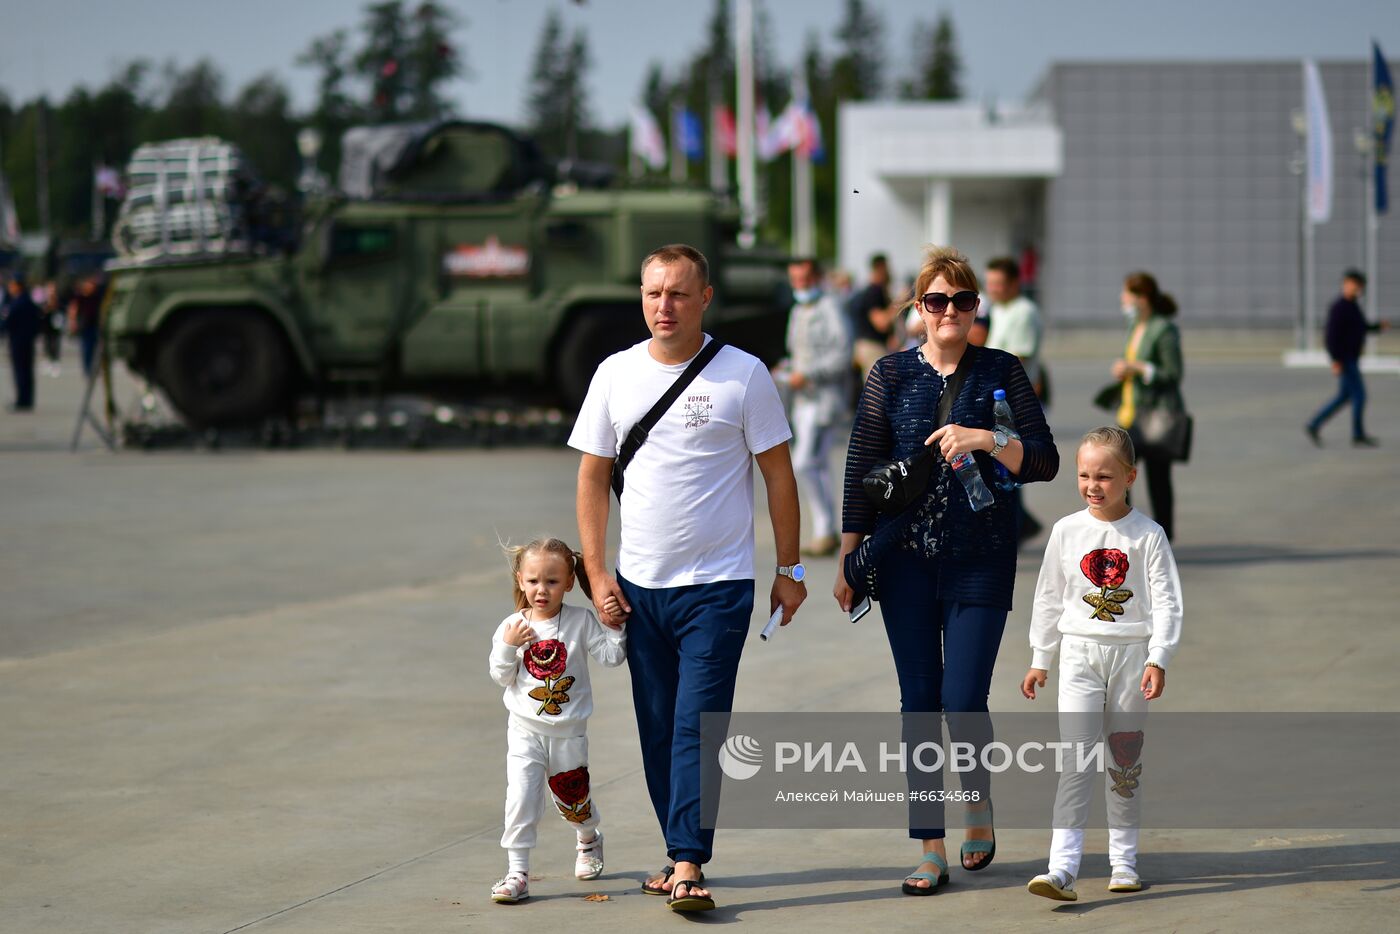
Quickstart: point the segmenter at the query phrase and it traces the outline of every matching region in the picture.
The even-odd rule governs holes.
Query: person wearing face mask
[[[792,392],[793,467],[812,515],[812,537],[802,549],[803,554],[814,556],[834,555],[839,543],[830,456],[838,428],[849,414],[852,341],[845,316],[835,298],[822,289],[820,264],[813,258],[798,258],[787,266],[794,304],[789,317],[787,333],[788,365],[785,378]]]
[[[1132,434],[1149,412],[1161,407],[1177,413],[1185,410],[1181,389],[1184,368],[1179,329],[1172,320],[1177,310],[1177,303],[1170,295],[1161,291],[1154,277],[1146,272],[1134,272],[1126,277],[1121,299],[1123,313],[1129,324],[1130,330],[1124,355],[1112,365],[1111,372],[1115,383],[1101,393],[1097,401],[1103,408],[1116,409],[1117,423]],[[1137,454],[1145,469],[1153,519],[1162,527],[1169,542],[1174,538],[1174,494],[1171,481],[1171,456],[1138,442]]]

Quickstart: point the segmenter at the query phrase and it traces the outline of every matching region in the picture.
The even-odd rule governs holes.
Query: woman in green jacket
[[[1172,320],[1177,310],[1175,299],[1160,290],[1154,277],[1145,272],[1134,272],[1126,277],[1122,295],[1123,311],[1132,324],[1124,356],[1113,364],[1112,375],[1121,388],[1117,414],[1118,425],[1131,432],[1136,423],[1154,409],[1163,408],[1176,412],[1184,411],[1181,383],[1184,372],[1179,329]],[[1144,464],[1153,517],[1171,541],[1174,536],[1174,497],[1171,481],[1171,458],[1139,447],[1139,458]]]

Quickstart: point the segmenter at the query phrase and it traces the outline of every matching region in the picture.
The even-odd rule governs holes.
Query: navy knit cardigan
[[[869,534],[891,521],[908,521],[908,517],[879,514],[863,491],[861,480],[875,465],[902,459],[915,453],[934,429],[934,416],[945,382],[916,348],[886,356],[873,366],[862,393],[849,442],[844,484],[843,531]],[[915,551],[930,531],[939,543],[938,555],[930,560],[929,573],[936,579],[938,598],[944,600],[1011,610],[1017,552],[1015,494],[995,488],[995,463],[986,451],[973,454],[997,502],[981,512],[973,512],[961,485],[940,456],[938,468],[949,491],[947,508],[940,521],[931,509],[928,518],[909,524],[900,546]],[[993,391],[1004,388],[1024,450],[1023,465],[1017,479],[1021,484],[1053,480],[1058,470],[1060,458],[1041,406],[1018,358],[1003,351],[969,346],[976,357],[951,411],[950,421],[963,427],[993,429]],[[937,474],[929,483],[930,497],[940,480]],[[925,528],[930,522],[942,527]]]

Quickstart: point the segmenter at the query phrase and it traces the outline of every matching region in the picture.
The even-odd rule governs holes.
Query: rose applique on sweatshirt
[[[562,705],[570,701],[568,691],[575,681],[574,677],[564,675],[567,662],[567,651],[564,643],[556,639],[537,641],[528,647],[524,655],[524,665],[531,675],[544,682],[544,687],[533,688],[527,696],[542,703],[537,711],[538,715],[557,716],[562,713]]]
[[[1090,616],[1101,621],[1112,622],[1124,613],[1124,604],[1134,596],[1131,590],[1121,589],[1130,566],[1126,553],[1117,549],[1097,549],[1085,555],[1080,562],[1081,572],[1101,591],[1084,595],[1082,599],[1094,609]]]

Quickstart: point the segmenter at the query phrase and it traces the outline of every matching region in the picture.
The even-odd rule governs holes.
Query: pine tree
[[[840,51],[832,66],[833,89],[839,100],[865,100],[879,97],[883,86],[883,24],[879,15],[862,0],[847,0],[843,21],[834,32]]]
[[[591,123],[585,96],[585,76],[592,63],[585,35],[580,29],[570,38],[565,38],[563,22],[557,11],[551,10],[545,20],[535,54],[526,106],[531,130],[536,142],[546,154],[558,158],[577,159],[579,152],[579,136]]]
[[[961,58],[957,48],[954,28],[950,14],[941,13],[934,28],[918,23],[913,33],[913,60],[917,63],[914,78],[901,84],[901,96],[908,99],[937,100],[956,100],[962,97],[961,80]]]
[[[464,72],[465,66],[458,51],[450,40],[451,31],[459,24],[456,15],[435,2],[422,2],[416,10],[406,54],[409,88],[408,116],[414,119],[436,119],[452,114],[455,110],[451,102],[440,91],[441,86]]]

